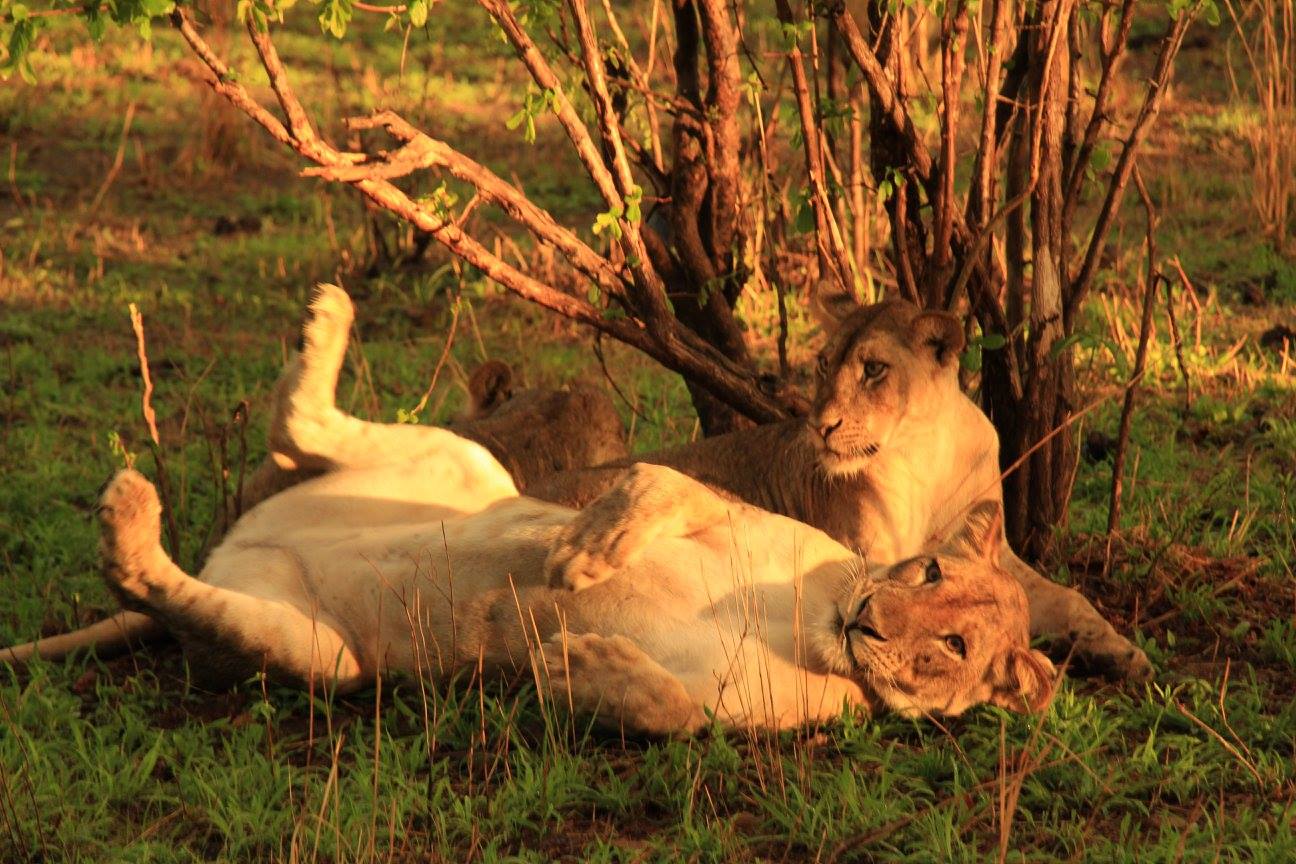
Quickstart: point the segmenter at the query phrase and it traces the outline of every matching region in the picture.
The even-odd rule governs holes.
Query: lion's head
[[[906,560],[856,580],[839,596],[825,631],[832,636],[820,648],[834,671],[855,678],[890,709],[910,713],[957,714],[971,706],[985,701],[1015,710],[1036,710],[1047,702],[1054,679],[1054,668],[1045,655],[1029,647],[1027,599],[1018,581],[997,566],[1002,534],[1000,507],[987,501],[973,508],[963,529],[935,553]]]
[[[833,475],[850,475],[864,470],[871,458],[904,438],[912,425],[927,423],[939,417],[945,400],[958,392],[957,371],[959,354],[965,343],[962,327],[957,317],[943,312],[923,312],[905,300],[891,300],[863,307],[849,292],[827,293],[819,291],[812,308],[829,337],[818,358],[815,395],[807,433],[819,452],[822,466]]]
[[[502,362],[490,360],[478,367],[468,381],[469,403],[464,419],[451,424],[452,430],[485,446],[507,468],[519,490],[526,492],[535,481],[550,475],[627,457],[626,430],[607,392],[589,383],[575,382],[562,389],[515,388],[512,369]]]

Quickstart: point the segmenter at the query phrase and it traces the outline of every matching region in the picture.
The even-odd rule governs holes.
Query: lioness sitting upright
[[[240,517],[196,579],[179,570],[159,544],[159,501],[151,485],[135,471],[123,471],[109,484],[100,504],[106,580],[124,604],[156,619],[181,640],[196,666],[238,676],[263,668],[284,681],[355,689],[390,671],[444,678],[463,668],[503,673],[535,669],[562,705],[650,734],[689,731],[705,724],[707,711],[728,724],[784,727],[838,715],[844,704],[952,713],[986,700],[1017,709],[1040,706],[1052,686],[1050,661],[1028,646],[1026,600],[1018,583],[996,566],[1002,528],[995,505],[979,506],[941,548],[888,567],[871,567],[819,530],[755,508],[733,505],[727,523],[650,543],[615,577],[578,593],[545,586],[544,563],[557,538],[588,531],[582,513],[519,496],[508,473],[483,447],[442,428],[365,423],[336,409],[331,391],[342,357],[351,304],[339,289],[324,288],[313,304],[303,353],[291,363],[278,389],[271,439],[296,461],[327,466],[323,473],[271,496]],[[697,487],[698,499],[711,493],[667,468],[641,465],[630,477]]]
[[[923,312],[902,299],[862,307],[849,293],[816,298],[814,308],[829,337],[818,358],[816,392],[811,415],[701,440],[682,447],[632,458],[674,468],[728,497],[806,522],[880,564],[902,560],[946,539],[976,502],[1002,503],[997,433],[987,417],[960,389],[956,369],[965,338],[958,319],[943,312]],[[725,509],[671,487],[653,490],[651,479],[642,479],[619,497],[619,507],[602,506],[603,519],[555,559],[554,584],[574,588],[594,583],[635,557],[637,546],[664,533],[695,530],[724,515]],[[1146,678],[1152,671],[1145,654],[1111,627],[1079,592],[1046,580],[1016,556],[1005,542],[1001,553],[1005,567],[1019,579],[1029,600],[1032,635],[1044,637],[1062,654],[1070,647],[1081,665],[1115,677]],[[554,475],[528,488],[528,495],[580,507],[618,483],[630,462],[626,461]]]

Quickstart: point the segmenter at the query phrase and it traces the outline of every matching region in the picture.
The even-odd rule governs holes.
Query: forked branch
[[[786,409],[757,385],[754,376],[668,316],[641,321],[631,317],[615,317],[582,298],[559,291],[505,262],[465,232],[457,220],[413,199],[390,180],[424,168],[439,168],[474,186],[480,196],[496,204],[541,239],[559,249],[577,269],[616,298],[625,298],[632,283],[636,307],[653,295],[665,311],[665,296],[644,254],[634,265],[635,282],[630,283],[612,262],[600,256],[517,190],[481,165],[418,130],[392,113],[351,122],[358,127],[383,127],[403,145],[385,158],[371,162],[366,154],[341,152],[318,135],[291,87],[269,34],[250,26],[249,33],[287,122],[282,122],[247,92],[197,31],[183,8],[172,13],[173,24],[207,69],[207,85],[264,128],[275,139],[315,164],[304,172],[349,184],[377,205],[427,232],[449,251],[517,295],[568,318],[590,326],[640,350],[702,386],[759,422],[786,416]],[[589,169],[608,183],[606,188],[615,202],[622,198],[596,149]],[[581,123],[576,128],[591,149],[593,144]],[[579,122],[565,97],[559,101],[570,110],[569,118]],[[654,279],[658,290],[649,289]]]

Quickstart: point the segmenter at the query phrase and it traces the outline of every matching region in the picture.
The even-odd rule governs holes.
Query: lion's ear
[[[943,367],[956,362],[966,343],[962,324],[956,316],[945,312],[929,311],[920,314],[915,318],[911,326],[914,347],[918,349],[926,348],[933,351],[936,361]]]
[[[492,412],[512,396],[512,372],[510,367],[501,361],[489,360],[480,365],[473,373],[468,381],[469,401],[469,417],[480,418]]]
[[[812,315],[826,333],[830,334],[835,331],[846,318],[863,307],[851,289],[831,281],[823,280],[811,291],[810,310]]]
[[[1017,712],[1038,712],[1045,708],[1051,700],[1056,680],[1056,671],[1051,661],[1037,649],[1015,648],[1010,651],[1002,665],[996,664],[994,673],[997,680],[992,682],[993,689],[990,701],[998,706]]]
[[[999,566],[1001,548],[1003,544],[1003,509],[997,501],[984,500],[971,507],[962,526],[946,543],[946,547],[959,557],[985,562],[995,567]]]

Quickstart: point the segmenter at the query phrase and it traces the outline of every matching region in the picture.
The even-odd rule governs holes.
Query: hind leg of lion
[[[603,725],[632,732],[655,735],[692,734],[707,723],[703,708],[689,694],[680,680],[625,637],[588,634],[562,634],[546,641],[542,646],[543,663],[548,682],[548,695],[559,708],[570,708],[578,714],[594,714]]]
[[[336,408],[335,392],[355,312],[347,294],[335,285],[320,285],[310,304],[310,315],[303,327],[303,348],[285,370],[276,386],[273,415],[268,435],[272,459],[282,469],[316,473],[348,469],[363,469],[411,463],[416,460],[444,457],[456,460],[463,469],[491,483],[504,471],[485,449],[446,429],[408,424],[385,424],[360,420]]]
[[[356,689],[369,679],[354,651],[325,616],[307,613],[308,605],[233,591],[203,583],[181,571],[160,546],[160,505],[155,488],[142,475],[128,469],[117,474],[103,493],[99,510],[106,582],[128,608],[149,614],[187,645],[200,646],[213,664],[247,672],[263,668],[295,683],[335,684],[339,690]],[[268,587],[290,597],[292,586],[272,585]]]
[[[307,316],[302,326],[302,349],[288,361],[272,391],[271,419],[267,434],[269,454],[244,483],[241,492],[244,511],[277,493],[337,465],[333,455],[343,434],[335,401],[336,386],[347,349],[354,310],[348,295],[336,286],[320,284],[308,306]]]

